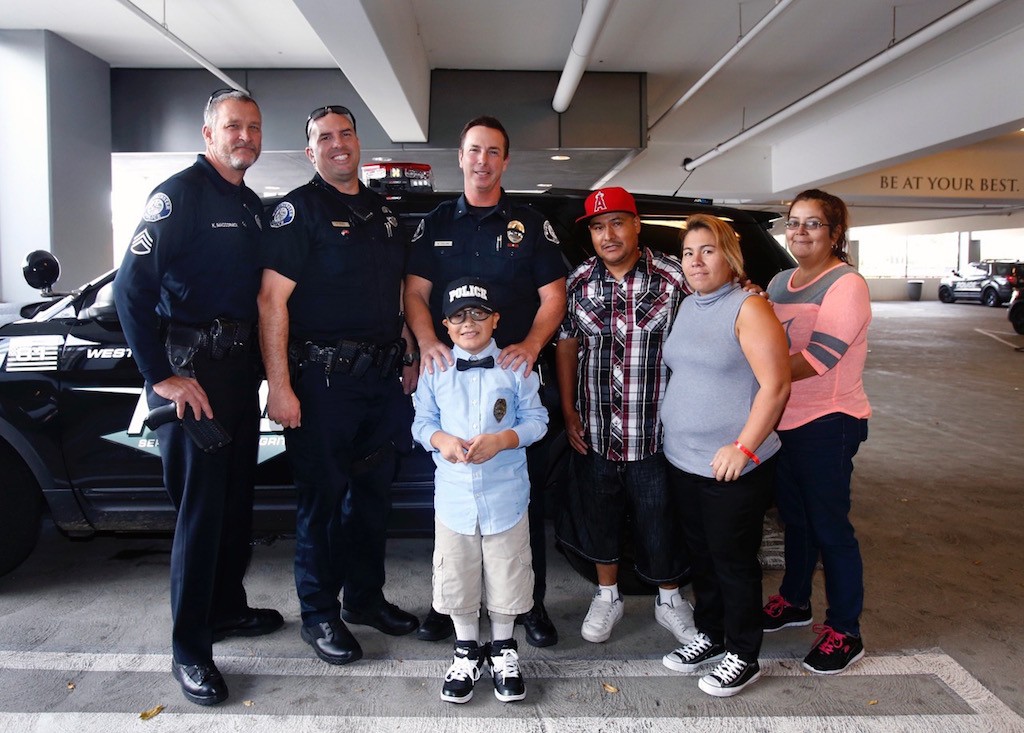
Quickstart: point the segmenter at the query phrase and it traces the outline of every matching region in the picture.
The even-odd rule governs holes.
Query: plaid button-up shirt
[[[559,333],[559,339],[578,338],[577,405],[586,433],[585,439],[595,452],[611,461],[633,461],[648,457],[662,449],[660,410],[667,379],[667,369],[662,358],[662,345],[682,298],[687,292],[680,261],[644,247],[637,265],[620,281],[616,281],[598,257],[592,257],[575,269],[567,280],[567,314]]]

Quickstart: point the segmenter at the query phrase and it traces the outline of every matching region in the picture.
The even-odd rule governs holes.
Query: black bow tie
[[[492,368],[494,365],[494,359],[492,355],[485,358],[477,360],[465,360],[460,358],[456,360],[456,367],[458,371],[465,371],[474,368]]]

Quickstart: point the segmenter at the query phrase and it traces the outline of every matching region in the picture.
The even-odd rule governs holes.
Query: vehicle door
[[[980,299],[981,290],[983,282],[988,278],[988,267],[983,263],[974,262],[969,264],[961,273],[961,277],[953,283],[953,289],[957,298]]]

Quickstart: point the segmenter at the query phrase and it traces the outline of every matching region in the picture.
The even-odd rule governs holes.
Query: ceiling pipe
[[[795,0],[779,0],[773,8],[745,35],[740,38],[734,46],[667,110],[660,115],[648,129],[648,134],[669,115],[677,110],[682,106],[704,86],[749,43],[788,8]]]
[[[898,44],[892,46],[789,106],[694,159],[686,159],[683,163],[684,170],[691,171],[752,138],[774,127],[782,122],[831,96],[958,26],[999,4],[1005,0],[971,0],[911,35]]]
[[[248,90],[241,84],[233,79],[192,48],[181,39],[172,33],[164,26],[128,0],[115,0],[120,4],[159,32],[177,48],[231,87],[248,95]]]
[[[566,62],[553,98],[552,105],[555,112],[564,113],[570,105],[583,75],[589,63],[590,57],[616,0],[588,0],[585,7]]]

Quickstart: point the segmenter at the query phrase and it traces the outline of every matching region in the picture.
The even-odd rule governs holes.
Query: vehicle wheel
[[[948,286],[942,285],[938,291],[938,297],[941,302],[946,303],[955,303],[955,297],[952,290]]]
[[[1001,304],[997,291],[993,288],[987,288],[982,295],[982,303],[989,307],[995,307]]]
[[[1011,306],[1008,317],[1014,329],[1017,334],[1024,335],[1024,300],[1019,300]]]
[[[43,502],[40,488],[25,463],[7,445],[0,445],[0,473],[4,477],[0,490],[0,576],[10,572],[24,561],[35,547],[39,532]]]

